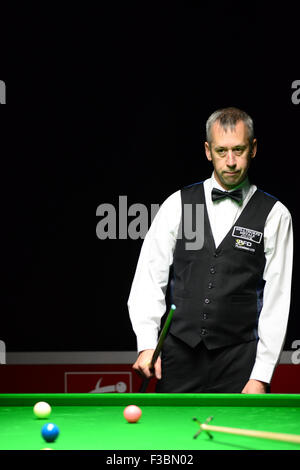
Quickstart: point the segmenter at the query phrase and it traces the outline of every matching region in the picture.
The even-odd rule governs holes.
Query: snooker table
[[[213,440],[203,431],[195,440],[193,436],[199,431],[199,425],[192,418],[196,417],[203,423],[209,415],[213,417],[212,425],[296,434],[300,435],[300,395],[278,394],[253,395],[237,394],[167,394],[147,393],[69,394],[0,394],[0,450],[40,450],[46,447],[56,450],[127,450],[217,450],[300,450],[300,444],[276,441],[253,437],[231,435],[213,432]],[[46,443],[40,433],[42,426],[48,422],[53,422],[59,427],[60,433],[55,443]],[[128,423],[123,416],[123,409],[130,404],[138,405],[142,410],[142,415],[138,423]],[[52,406],[52,413],[47,419],[37,419],[33,413],[33,405],[39,401],[46,401]]]

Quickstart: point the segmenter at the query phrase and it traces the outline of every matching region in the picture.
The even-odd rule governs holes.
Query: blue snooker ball
[[[47,423],[42,427],[41,432],[42,436],[46,442],[54,442],[58,436],[59,434],[59,430],[58,426],[52,423]]]

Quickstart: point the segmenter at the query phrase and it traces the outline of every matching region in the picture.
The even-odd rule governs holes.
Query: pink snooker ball
[[[140,418],[142,414],[142,412],[140,408],[138,406],[134,405],[129,405],[124,409],[123,414],[126,420],[130,423],[136,423]]]

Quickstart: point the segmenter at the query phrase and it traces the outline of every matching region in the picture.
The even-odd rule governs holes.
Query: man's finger
[[[159,380],[160,380],[162,375],[161,370],[161,360],[159,356],[155,364],[155,377]]]
[[[133,368],[140,376],[149,378],[153,376],[153,371],[149,370],[150,362],[145,362],[141,364],[137,362],[133,366]]]

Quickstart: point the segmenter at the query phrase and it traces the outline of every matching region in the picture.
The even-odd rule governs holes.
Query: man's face
[[[218,122],[214,123],[211,129],[212,143],[205,142],[205,150],[208,160],[213,162],[214,170],[214,174],[217,181],[224,189],[228,190],[232,189],[241,183],[246,178],[251,159],[255,157],[257,145],[255,138],[251,149],[248,135],[248,131],[243,121],[238,121],[234,129],[223,129]]]

